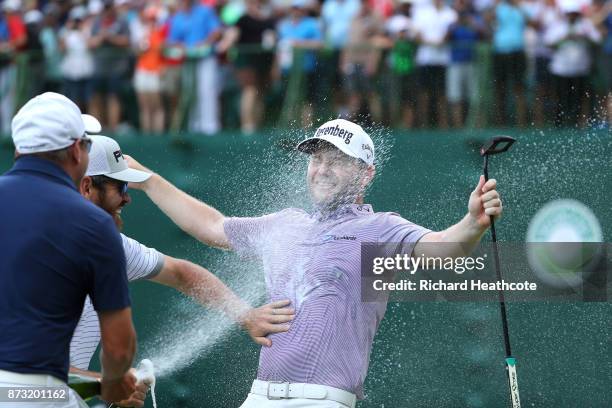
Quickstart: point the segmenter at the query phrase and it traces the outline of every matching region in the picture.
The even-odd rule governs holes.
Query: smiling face
[[[311,153],[307,176],[309,191],[313,202],[317,207],[328,208],[334,208],[343,204],[355,203],[361,199],[363,192],[373,175],[373,166],[369,167],[360,160],[349,156],[327,143],[326,143]]]
[[[123,226],[123,222],[121,218],[121,212],[124,206],[130,203],[131,199],[125,188],[126,183],[118,180],[103,176],[87,177],[81,184],[81,192],[87,199],[99,207],[103,209],[112,216],[120,231]]]

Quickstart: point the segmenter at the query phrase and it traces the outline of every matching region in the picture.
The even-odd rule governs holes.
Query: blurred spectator
[[[379,102],[375,100],[375,79],[382,52],[376,45],[375,41],[377,37],[383,34],[383,21],[378,15],[374,13],[369,0],[362,0],[360,12],[353,18],[350,26],[348,40],[341,56],[341,69],[345,91],[348,96],[349,120],[356,120],[359,113],[367,117],[371,109],[376,119],[380,118]]]
[[[387,20],[385,30],[388,37],[392,42],[388,45],[391,49],[389,59],[392,76],[391,81],[391,93],[393,101],[389,107],[392,111],[399,107],[401,119],[401,125],[406,128],[414,128],[417,87],[417,79],[415,73],[415,63],[416,45],[414,38],[412,15],[412,8],[413,0],[400,0],[395,14]],[[393,114],[393,119],[397,116]]]
[[[605,56],[605,67],[607,67],[604,72],[607,86],[607,103],[608,123],[611,128],[612,126],[612,2],[607,2],[607,15],[604,22],[607,33],[604,52]]]
[[[452,123],[454,127],[463,127],[468,107],[473,103],[478,96],[478,80],[476,62],[476,48],[478,40],[484,38],[485,32],[484,23],[471,8],[468,0],[455,0],[455,8],[458,13],[458,21],[449,28],[448,36],[451,47],[451,61],[447,71],[446,82],[446,93],[451,109]]]
[[[326,47],[330,49],[329,53],[324,54],[325,58],[320,59],[321,80],[325,87],[334,95],[335,99],[332,103],[340,110],[342,115],[345,115],[346,108],[341,84],[340,67],[340,55],[342,50],[345,46],[349,36],[349,30],[351,22],[360,10],[360,0],[325,0],[323,4],[321,16],[323,24]],[[342,15],[342,19],[337,17]]]
[[[550,65],[550,70],[554,77],[557,96],[556,125],[561,125],[565,123],[574,124],[578,123],[584,126],[589,113],[588,84],[588,76],[592,69],[591,44],[601,41],[601,34],[589,19],[582,16],[580,2],[576,0],[563,0],[559,6],[565,17],[554,22],[546,36],[546,43],[554,48],[554,53]]]
[[[27,41],[27,35],[25,26],[20,16],[20,12],[21,4],[20,0],[5,0],[2,4],[2,8],[0,18],[0,95],[3,95],[0,99],[0,132],[5,135],[9,135],[11,131],[11,122],[14,111],[16,86],[16,72],[14,64],[14,59],[15,53],[21,50]]]
[[[45,61],[42,44],[40,40],[40,33],[42,28],[43,14],[37,9],[28,10],[24,15],[24,23],[26,27],[27,39],[23,49],[27,54],[27,70],[29,78],[36,78],[39,80],[31,81],[25,81],[25,85],[23,98],[28,100],[37,95],[42,93],[45,85],[43,78],[45,78]]]
[[[281,72],[283,85],[287,86],[290,70],[295,62],[301,64],[297,68],[298,72],[305,76],[304,86],[307,105],[302,107],[302,124],[309,127],[312,123],[312,104],[317,103],[316,96],[317,85],[315,78],[316,56],[312,50],[320,48],[323,44],[323,35],[320,24],[316,19],[307,16],[308,11],[306,0],[294,0],[288,16],[279,23],[277,31],[279,39],[277,49],[277,62]],[[294,53],[303,57],[302,61],[294,58]]]
[[[162,72],[162,93],[164,109],[168,128],[173,129],[180,129],[180,119],[176,113],[178,107],[179,97],[181,89],[181,74],[184,57],[184,53],[179,49],[175,49],[166,46],[163,50],[163,62],[164,68]],[[166,8],[166,17],[162,27],[166,44],[168,37],[172,20],[178,11],[178,0],[165,0],[164,4]]]
[[[45,61],[45,83],[44,87],[45,91],[58,92],[60,88],[62,77],[60,65],[62,58],[61,52],[59,46],[58,28],[58,23],[60,8],[53,3],[49,3],[44,9],[44,13],[43,26],[40,33],[40,40],[42,45]]]
[[[323,4],[322,13],[321,15],[325,30],[325,36],[326,44],[338,52],[339,58],[339,50],[345,47],[348,37],[351,23],[353,19],[359,11],[361,6],[359,0],[326,0]],[[342,15],[342,19],[337,17]]]
[[[195,98],[190,116],[190,131],[212,135],[220,130],[219,105],[219,92],[220,88],[218,70],[218,65],[216,57],[212,51],[213,44],[220,38],[221,33],[219,20],[214,10],[207,6],[200,4],[195,0],[180,0],[180,9],[171,20],[168,41],[170,45],[182,48],[190,59],[189,64],[195,64]]]
[[[235,44],[238,44],[237,56],[233,62],[236,69],[241,88],[240,107],[241,131],[246,134],[251,134],[258,128],[261,123],[263,115],[263,91],[268,82],[274,54],[270,51],[275,42],[274,25],[274,20],[266,14],[261,0],[247,0],[246,4],[247,8],[246,13],[240,17],[236,24],[227,30],[223,40],[217,48],[218,52],[224,53]]]
[[[64,54],[60,67],[63,79],[62,93],[74,102],[84,111],[90,103],[93,91],[94,59],[88,45],[89,39],[89,31],[85,21],[87,14],[87,10],[82,6],[77,6],[70,11],[65,27],[61,30],[59,35],[60,43],[60,49],[63,50]]]
[[[94,19],[91,29],[91,36],[89,40],[89,46],[93,49],[95,65],[94,84],[94,93],[92,97],[89,110],[91,114],[100,119],[109,131],[115,131],[121,119],[121,109],[120,96],[127,79],[130,66],[129,48],[130,44],[129,27],[126,19],[118,14],[117,8],[125,4],[127,0],[115,0],[114,5],[112,0],[105,0],[102,13]]]
[[[527,64],[525,52],[525,42],[524,38],[526,26],[526,17],[524,12],[521,8],[519,0],[500,0],[494,10],[493,57],[493,80],[495,84],[495,99],[496,103],[494,111],[496,115],[496,125],[503,126],[507,124],[506,115],[506,103],[509,95],[513,94],[515,98],[517,124],[521,127],[525,127],[527,123],[527,111],[525,91],[525,79]],[[512,92],[509,91],[512,85]]]
[[[612,1],[600,0],[595,4],[596,10],[592,17],[595,25],[600,28],[605,37],[603,43],[601,55],[600,67],[602,75],[604,96],[602,102],[603,120],[607,123],[608,127],[612,128]]]
[[[454,10],[445,4],[444,0],[433,0],[431,5],[420,6],[415,12],[414,23],[416,39],[419,44],[416,57],[418,68],[419,84],[420,88],[419,92],[418,115],[424,127],[429,125],[429,114],[432,100],[434,101],[438,118],[438,126],[443,129],[448,127],[447,105],[445,95],[446,69],[450,61],[450,51],[447,41],[449,27],[457,21],[457,14]]]
[[[369,0],[368,2],[371,9],[373,13],[384,19],[389,18],[393,14],[394,10],[394,0]]]
[[[552,79],[549,69],[550,61],[553,51],[546,43],[544,39],[549,29],[553,23],[562,17],[556,4],[556,0],[538,0],[532,2],[531,9],[529,12],[531,22],[534,27],[536,35],[534,78],[535,86],[535,102],[533,107],[534,123],[538,128],[544,126],[549,116],[547,107],[549,103],[555,99],[553,88]]]
[[[137,47],[138,56],[134,76],[134,88],[136,92],[139,106],[139,117],[140,129],[146,133],[154,132],[159,133],[163,132],[165,123],[165,113],[163,107],[161,95],[161,78],[163,67],[162,49],[165,41],[163,29],[158,25],[158,8],[154,6],[148,6],[141,12],[142,25],[143,29],[138,40]]]

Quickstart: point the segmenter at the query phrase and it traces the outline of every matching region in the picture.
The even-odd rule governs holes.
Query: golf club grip
[[[511,408],[521,408],[520,399],[518,385],[517,373],[516,366],[516,359],[512,357],[507,357],[505,361],[508,377],[510,394],[511,398]]]

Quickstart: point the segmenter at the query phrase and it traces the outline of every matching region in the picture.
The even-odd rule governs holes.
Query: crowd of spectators
[[[16,105],[15,92],[19,68],[27,70],[25,98],[46,90],[60,91],[103,122],[106,131],[114,132],[126,116],[131,94],[137,102],[137,126],[145,133],[158,133],[185,125],[189,131],[215,135],[222,127],[223,92],[233,80],[241,90],[236,102],[242,132],[249,134],[260,128],[271,107],[267,95],[277,92],[282,110],[284,95],[292,90],[300,93],[300,119],[305,125],[311,124],[318,106],[328,104],[332,116],[353,119],[362,115],[387,125],[403,127],[462,127],[474,112],[477,124],[488,111],[494,126],[586,125],[589,121],[609,127],[612,121],[612,0],[235,0],[3,0],[0,10],[0,131],[7,135]],[[300,75],[299,88],[290,88],[294,75]],[[25,65],[17,63],[25,55]]]

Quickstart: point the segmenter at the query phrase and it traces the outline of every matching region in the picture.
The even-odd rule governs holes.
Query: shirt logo
[[[322,243],[326,243],[332,241],[346,240],[350,241],[354,241],[358,238],[356,236],[344,235],[341,236],[337,235],[327,234],[329,235],[324,235],[323,238]]]

